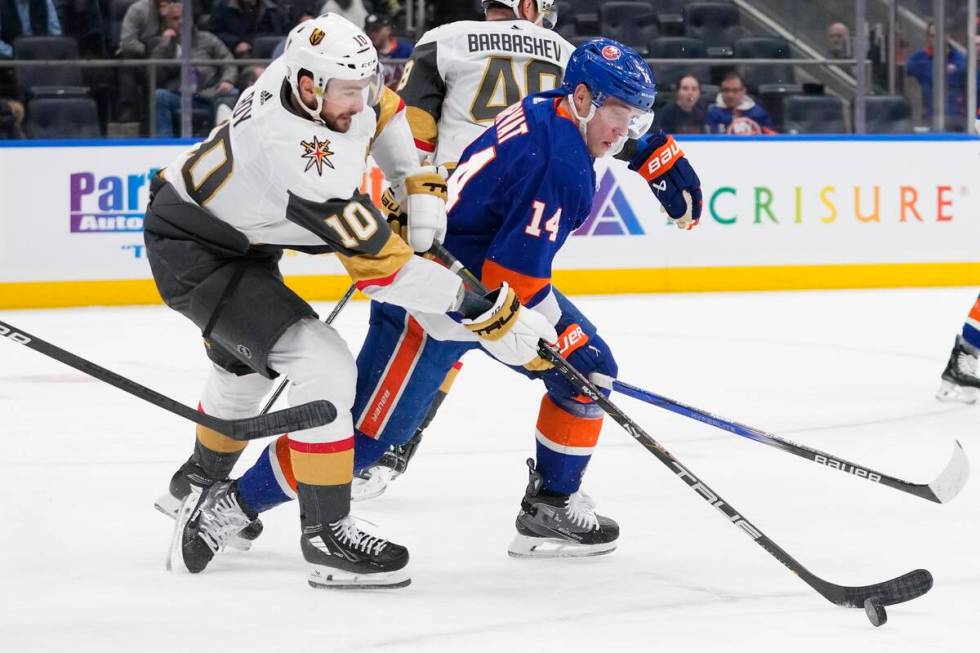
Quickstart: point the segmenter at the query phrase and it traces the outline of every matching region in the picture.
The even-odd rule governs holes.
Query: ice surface
[[[920,600],[890,607],[888,625],[873,629],[862,611],[830,605],[761,549],[608,420],[584,487],[622,527],[621,547],[610,555],[589,560],[512,560],[505,555],[523,489],[540,389],[473,353],[409,470],[381,499],[355,506],[356,514],[377,524],[376,531],[411,547],[413,585],[387,593],[312,591],[298,547],[298,522],[295,504],[265,514],[266,531],[249,553],[225,552],[202,576],[170,575],[163,568],[172,523],[151,508],[172,472],[191,450],[192,425],[23,347],[0,345],[0,555],[0,649],[7,651],[444,651],[817,651],[962,652],[980,650],[980,480],[974,478],[950,505],[938,505],[857,479],[621,396],[613,399],[739,511],[814,572],[832,582],[855,585],[877,582],[922,566],[934,572],[936,587]],[[980,461],[980,408],[939,404],[933,397],[945,359],[977,291],[962,289],[630,296],[577,299],[617,354],[622,380],[906,479],[926,483],[942,470],[955,438]],[[194,406],[208,366],[192,324],[163,307],[2,312],[1,319]],[[336,322],[351,343],[358,344],[366,329],[366,303],[356,302]],[[260,452],[255,444],[245,453],[239,472]]]

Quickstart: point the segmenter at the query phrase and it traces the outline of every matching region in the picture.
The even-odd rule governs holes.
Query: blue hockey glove
[[[629,162],[629,168],[639,173],[647,182],[657,198],[678,227],[687,230],[697,226],[702,210],[702,193],[699,178],[687,159],[672,137],[660,131],[637,140],[637,152]]]

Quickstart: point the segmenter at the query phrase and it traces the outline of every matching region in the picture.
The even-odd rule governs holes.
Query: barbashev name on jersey
[[[468,38],[468,49],[470,53],[486,51],[504,51],[550,59],[560,64],[562,63],[562,48],[556,40],[523,34],[499,33],[469,33]]]

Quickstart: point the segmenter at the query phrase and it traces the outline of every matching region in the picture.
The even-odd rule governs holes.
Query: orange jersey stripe
[[[969,313],[968,317],[976,321],[980,321],[980,299],[979,297]]]
[[[295,492],[297,488],[296,478],[293,472],[289,444],[288,434],[278,437],[275,443],[275,456],[277,460],[284,479],[291,489]]]
[[[401,339],[389,363],[388,369],[384,372],[372,397],[362,413],[357,428],[363,434],[376,439],[380,436],[381,431],[392,408],[408,379],[424,343],[424,333],[419,323],[409,315],[406,326]]]
[[[499,288],[505,280],[515,292],[523,304],[552,282],[549,278],[540,278],[527,275],[514,271],[488,259],[484,263],[482,269],[482,283],[489,289]]]
[[[549,396],[545,395],[542,399],[537,425],[537,430],[550,441],[562,446],[583,447],[594,447],[598,440],[602,424],[602,417],[592,419],[575,416],[559,407]]]

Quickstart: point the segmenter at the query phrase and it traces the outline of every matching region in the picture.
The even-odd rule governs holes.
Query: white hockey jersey
[[[431,158],[436,164],[455,163],[466,146],[490,126],[498,113],[527,95],[554,88],[561,84],[564,68],[574,48],[557,33],[525,20],[504,20],[500,21],[460,21],[443,25],[425,33],[417,43],[412,59],[406,67],[398,90],[408,106],[408,118],[421,158]]]
[[[335,252],[361,290],[377,299],[425,311],[444,312],[454,304],[459,287],[459,278],[435,264],[413,256],[412,250],[391,229],[367,196],[359,193],[368,154],[372,152],[389,180],[399,180],[418,166],[400,96],[386,88],[379,105],[356,114],[347,133],[339,133],[300,114],[288,104],[291,93],[284,60],[280,56],[238,100],[230,120],[217,126],[206,140],[180,155],[162,174],[184,201],[195,203],[245,236],[250,244],[293,249],[315,253]]]

